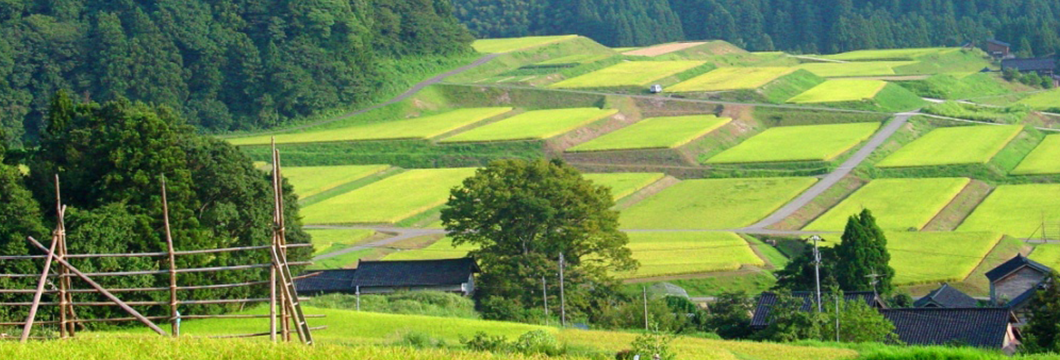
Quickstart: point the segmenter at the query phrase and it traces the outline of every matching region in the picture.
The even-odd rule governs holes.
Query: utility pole
[[[809,239],[813,241],[814,250],[813,251],[815,271],[816,291],[816,295],[817,309],[819,313],[823,311],[821,301],[820,276],[819,270],[821,262],[821,258],[818,246],[818,241],[823,241],[818,235],[814,235]]]
[[[546,325],[547,327],[549,324],[549,312],[547,296],[547,288],[546,277],[542,276],[543,301],[544,305],[544,310]]]
[[[646,287],[645,285],[642,285],[643,305],[644,311],[645,329],[646,331],[650,331],[649,327],[648,310]]]
[[[872,278],[871,283],[873,287],[873,290],[874,296],[878,296],[877,287],[878,282],[879,282],[878,278],[882,277],[884,275],[877,274],[874,268],[873,269],[873,273],[865,276],[868,278]]]
[[[564,258],[564,254],[560,251],[559,258],[559,266],[560,288],[561,314],[561,327],[566,328],[565,303],[564,280],[564,269],[565,265]]]

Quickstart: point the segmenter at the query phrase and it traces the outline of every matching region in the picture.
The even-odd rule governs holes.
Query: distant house
[[[1035,294],[1044,284],[1047,275],[1051,273],[1052,269],[1044,265],[1029,259],[1021,254],[1017,254],[1017,256],[987,272],[986,275],[990,282],[990,299],[992,304],[1005,307],[1021,314]]]
[[[1046,58],[1034,58],[1010,59],[1002,60],[1001,66],[1002,70],[1013,69],[1022,73],[1028,73],[1033,72],[1044,77],[1051,77],[1056,73],[1057,59],[1053,57],[1048,57]]]
[[[1000,41],[993,39],[987,41],[986,46],[988,53],[995,58],[999,59],[1010,58],[1011,45],[1008,43]]]
[[[883,316],[895,325],[895,332],[901,342],[907,345],[959,345],[999,349],[1013,351],[1020,342],[1020,333],[1014,325],[1018,320],[1010,310],[1005,308],[907,308],[903,309],[881,309]]]
[[[777,294],[770,292],[765,292],[758,297],[751,323],[752,328],[758,330],[766,328],[769,324],[769,316],[771,309],[777,302]],[[887,308],[885,304],[879,296],[873,292],[849,292],[844,294],[844,300],[849,301],[861,301],[874,308],[881,309]],[[806,291],[792,292],[792,296],[803,299],[803,304],[800,311],[811,311],[815,310],[815,293]],[[823,298],[829,295],[826,293],[822,293]],[[822,302],[828,299],[822,298]]]
[[[944,284],[940,287],[930,292],[930,293],[914,302],[914,307],[921,308],[973,308],[978,306],[978,301],[974,298],[952,287],[948,284]]]
[[[387,293],[402,291],[436,291],[457,293],[467,296],[473,293],[475,289],[474,274],[481,272],[476,261],[471,258],[461,258],[457,259],[390,261],[360,261],[356,269],[325,270],[319,275],[295,281],[295,285],[299,294],[310,295],[332,293],[360,294]]]

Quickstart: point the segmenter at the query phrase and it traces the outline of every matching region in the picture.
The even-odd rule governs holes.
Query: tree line
[[[6,131],[9,144],[36,140],[43,131],[49,99],[59,89],[68,89],[76,99],[105,102],[122,98],[167,106],[177,111],[194,126],[213,131],[253,129],[276,126],[326,110],[365,103],[397,76],[391,64],[402,59],[440,57],[470,52],[471,34],[454,18],[449,0],[333,1],[303,0],[73,0],[0,0],[0,102],[0,127]]]
[[[610,46],[641,46],[670,41],[720,39],[751,50],[762,51],[779,50],[802,53],[833,53],[859,49],[957,46],[969,41],[981,43],[993,37],[1008,42],[1023,55],[1042,55],[1056,52],[1060,47],[1060,0],[696,0],[453,0],[457,17],[478,36],[491,38],[533,35],[581,34]]]

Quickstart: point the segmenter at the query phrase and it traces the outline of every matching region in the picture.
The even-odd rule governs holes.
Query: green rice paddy
[[[764,261],[756,255],[745,239],[733,233],[721,232],[632,232],[628,234],[630,240],[628,247],[632,252],[632,257],[640,262],[640,268],[634,272],[616,274],[622,278],[641,278],[674,275],[736,270],[745,265],[764,266]]]
[[[673,92],[703,92],[748,89],[757,89],[782,76],[792,73],[798,69],[783,67],[731,67],[717,69],[670,87],[666,91]]]
[[[306,198],[337,187],[381,172],[389,168],[389,165],[349,165],[345,166],[290,167],[282,168],[282,175],[291,182],[300,198]]]
[[[305,224],[338,224],[377,223],[392,224],[442,205],[447,201],[450,189],[461,184],[464,179],[474,175],[475,168],[458,168],[454,169],[431,169],[411,170],[392,176],[357,189],[308,206],[302,209]]]
[[[477,249],[477,246],[466,244],[454,247],[451,238],[446,237],[426,247],[419,249],[400,251],[389,254],[383,260],[423,260],[446,259],[459,258],[466,257],[469,251]]]
[[[1054,90],[1042,92],[1031,96],[1019,101],[1019,103],[1027,105],[1039,110],[1060,109],[1060,89],[1054,89]]]
[[[1028,257],[1032,260],[1055,269],[1060,268],[1060,244],[1057,244],[1042,244],[1036,245]]]
[[[929,166],[963,164],[984,164],[988,162],[1019,134],[1023,127],[1018,125],[1005,125],[1001,126],[987,125],[980,126],[965,126],[941,128],[933,130],[913,142],[906,145],[875,165],[880,168]]]
[[[683,145],[714,131],[730,122],[731,118],[720,118],[713,115],[694,115],[687,116],[649,118],[613,132],[603,135],[585,143],[569,148],[566,152],[577,152],[644,149],[655,149],[674,148]]]
[[[1018,238],[1042,238],[1042,228],[1043,222],[1047,231],[1044,236],[1051,239],[1060,238],[1060,234],[1057,230],[1060,223],[1060,184],[1028,184],[1024,185],[1003,185],[996,188],[971,214],[956,230],[961,231],[996,231]]]
[[[408,119],[380,122],[335,129],[285,134],[256,136],[251,137],[228,139],[233,145],[267,145],[275,135],[276,144],[378,140],[419,139],[430,139],[514,110],[508,107],[493,107],[491,108],[469,108],[455,110],[435,115]]]
[[[1033,175],[1060,174],[1060,134],[1053,134],[1045,137],[1043,141],[1010,173],[1013,175]]]
[[[837,54],[820,56],[823,58],[835,60],[850,61],[892,60],[913,60],[920,57],[937,54],[959,51],[959,48],[907,48],[905,49],[860,50]]]
[[[875,62],[824,63],[808,63],[797,66],[797,68],[806,70],[822,77],[860,77],[881,76],[896,75],[895,68],[916,63],[911,61],[877,61]]]
[[[928,178],[926,179],[877,179],[864,186],[804,228],[804,230],[843,231],[849,217],[858,213],[863,209],[871,210],[880,228],[890,231],[918,231],[926,225],[962,191],[971,181],[967,178]]]
[[[685,61],[627,61],[593,72],[565,80],[550,85],[551,88],[596,88],[619,87],[646,86],[653,82],[691,69],[706,64],[701,61]]]
[[[1001,234],[994,232],[887,232],[888,250],[891,256],[890,264],[895,270],[894,284],[899,285],[920,284],[961,281],[968,277],[1002,238]]]
[[[488,39],[477,40],[471,44],[475,50],[481,53],[506,53],[555,43],[569,40],[577,38],[577,35],[561,35],[559,36],[535,36],[516,38]]]
[[[622,212],[621,222],[624,229],[734,229],[750,225],[775,211],[818,181],[813,178],[754,178],[752,179],[715,179],[687,180],[670,187]]]
[[[376,234],[375,230],[365,229],[307,229],[306,231],[311,237],[314,251],[314,255],[325,253],[342,248],[347,246],[356,245],[367,240]]]
[[[801,126],[777,127],[770,128],[736,146],[708,159],[705,163],[712,164],[774,162],[805,161],[830,161],[871,137],[881,124],[875,123],[849,123],[845,124],[811,125]]]
[[[603,173],[599,174],[584,174],[585,178],[599,185],[603,185],[611,188],[612,197],[617,201],[630,195],[662,179],[666,175],[662,173]]]
[[[875,80],[830,80],[816,86],[805,92],[787,100],[788,103],[827,103],[861,101],[874,98],[887,84],[885,81]]]
[[[470,142],[485,142],[546,139],[558,136],[594,122],[617,114],[619,110],[611,109],[585,108],[569,108],[531,111],[473,129],[439,141],[445,143]]]

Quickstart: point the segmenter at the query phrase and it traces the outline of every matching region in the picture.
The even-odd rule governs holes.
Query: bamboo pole
[[[169,301],[116,301],[112,299],[111,301],[93,301],[73,302],[72,305],[81,306],[112,306],[125,304],[131,306],[165,306],[169,305]],[[253,298],[249,299],[222,299],[200,300],[187,300],[178,302],[178,304],[193,305],[205,305],[228,304],[246,303],[267,302],[269,298]],[[0,306],[32,306],[33,302],[0,302]],[[62,304],[58,302],[43,302],[39,305],[46,306],[54,306]],[[301,300],[308,300],[311,298],[298,298]]]
[[[265,336],[270,334],[266,332],[261,333],[243,334],[229,335],[210,336],[210,338],[222,339],[227,338],[243,338]],[[327,326],[319,326],[315,327],[310,327],[309,330],[322,330],[327,329]],[[271,336],[276,336],[275,331]]]
[[[286,250],[285,229],[284,208],[282,184],[282,169],[281,158],[278,149],[274,150],[275,164],[274,180],[276,184],[275,186],[277,229],[278,250],[283,260],[282,266],[289,266],[286,260]],[[291,342],[291,333],[290,328],[291,316],[294,312],[293,305],[294,299],[298,294],[287,294],[287,285],[285,282],[281,297],[283,300],[281,303],[282,331],[285,341]],[[278,268],[277,271],[282,271]]]
[[[269,281],[255,281],[253,282],[207,285],[191,286],[178,286],[177,291],[195,290],[214,289],[244,287],[269,284]],[[124,292],[141,292],[168,291],[169,287],[156,287],[152,288],[128,288],[108,289],[111,293]],[[0,289],[0,294],[8,293],[15,294],[31,294],[37,292],[32,289]],[[98,291],[91,289],[67,289],[68,293],[98,293]],[[316,272],[293,277],[294,281],[320,275],[320,272]],[[58,293],[58,290],[45,290],[44,293],[49,294]],[[303,264],[308,262],[297,263]]]
[[[69,274],[65,268],[59,267],[59,298],[61,304],[59,308],[60,318],[60,338],[66,338],[70,328],[67,317],[69,310],[68,303],[72,302],[72,296],[66,290],[72,287],[70,281],[62,276]],[[55,174],[56,205],[57,217],[56,232],[55,236],[58,243],[58,253],[56,257],[63,260],[67,252],[66,248],[64,218],[65,218],[65,209],[62,205],[61,196],[61,183],[58,174]],[[70,336],[74,335],[71,331]]]
[[[52,260],[52,256],[54,256],[54,251],[58,243],[57,237],[53,237],[53,240],[48,252],[49,256],[44,265],[40,279],[37,288],[37,292],[35,293],[31,307],[21,335],[20,342],[26,342],[29,336],[35,319],[36,313],[40,305],[40,301],[47,281],[47,275],[50,271]]]
[[[276,308],[277,304],[277,290],[276,277],[278,269],[273,265],[270,269],[270,275],[269,279],[270,287],[270,307],[269,305],[270,327],[268,333],[271,341],[275,343],[277,340],[276,334],[277,320]],[[275,157],[273,154],[273,171],[272,182],[274,193],[274,202],[275,200],[275,188],[277,173],[276,168]],[[274,227],[272,235],[272,241],[271,246],[275,249],[278,245],[275,229],[275,223],[276,217],[274,204]],[[272,151],[275,155],[276,150],[275,139],[273,136],[272,141]]]
[[[137,311],[126,304],[76,268],[60,257],[55,260],[65,267],[91,286],[99,291],[103,295],[109,299],[116,302],[121,308],[160,335],[166,335],[164,331]],[[46,248],[30,236],[28,239],[33,245],[42,250],[46,250]],[[51,254],[50,250],[48,253]]]
[[[168,252],[155,252],[151,253],[132,253],[110,254],[68,254],[63,258],[70,259],[93,258],[120,258],[143,257],[161,257],[168,256]],[[253,246],[212,249],[177,251],[173,252],[175,256],[219,253],[256,250],[266,250],[272,248],[270,244],[269,245]],[[45,259],[46,255],[24,255],[14,256],[7,255],[0,256],[0,260],[24,260]],[[313,244],[307,243],[295,243],[285,246],[289,248],[309,247]]]
[[[174,246],[169,218],[169,215],[165,176],[163,174],[162,179],[162,191],[163,213],[165,231],[167,246],[169,266],[170,289],[170,309],[171,335],[174,337],[179,337],[179,329],[177,288],[176,269],[174,250]]]

